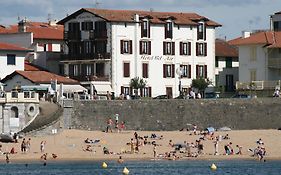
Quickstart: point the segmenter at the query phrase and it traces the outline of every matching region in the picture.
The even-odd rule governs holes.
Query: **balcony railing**
[[[61,55],[61,59],[62,61],[71,60],[111,60],[111,54],[109,53],[95,53],[91,54],[81,54],[77,55],[69,54],[65,54]]]
[[[79,31],[75,32],[65,31],[64,34],[64,40],[80,40],[81,38],[81,32]]]
[[[270,68],[274,68],[281,69],[281,58],[268,58],[268,67]]]
[[[90,31],[89,39],[107,39],[107,31],[106,30],[104,31],[100,31],[92,30],[94,31]]]
[[[71,76],[69,77],[77,80],[80,81],[108,81],[106,82],[110,81],[109,75],[100,76],[94,75],[81,75],[77,76]]]
[[[272,90],[278,88],[280,88],[281,84],[281,80],[277,80],[275,81],[259,81],[245,82],[241,82],[237,81],[236,84],[236,89],[239,90]]]

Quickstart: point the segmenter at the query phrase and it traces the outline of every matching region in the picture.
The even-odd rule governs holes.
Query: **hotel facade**
[[[109,91],[114,92],[116,96],[133,94],[133,89],[130,88],[130,80],[135,77],[143,78],[147,83],[146,87],[138,92],[141,96],[153,97],[159,95],[168,95],[170,98],[178,96],[182,92],[187,92],[190,87],[192,80],[200,77],[207,78],[215,84],[215,29],[221,25],[195,13],[154,12],[146,11],[114,10],[95,9],[81,9],[61,20],[59,23],[64,25],[64,37],[66,45],[65,52],[61,62],[64,64],[64,74],[70,77],[78,80],[87,87],[91,93],[103,94]]]

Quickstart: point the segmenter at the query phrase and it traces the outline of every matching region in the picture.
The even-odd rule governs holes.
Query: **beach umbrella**
[[[212,127],[209,127],[205,129],[209,132],[207,133],[211,133],[215,131],[216,130]]]

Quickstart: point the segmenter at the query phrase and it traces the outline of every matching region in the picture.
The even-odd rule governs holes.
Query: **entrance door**
[[[226,88],[225,86],[226,90],[225,88],[226,92],[230,92],[234,91],[234,88],[233,75],[226,75]]]
[[[173,97],[172,91],[172,87],[166,87],[166,94],[168,98],[169,99]]]

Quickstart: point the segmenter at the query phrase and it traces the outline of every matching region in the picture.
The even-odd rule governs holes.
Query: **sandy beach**
[[[10,154],[10,158],[11,162],[39,161],[42,154],[40,150],[40,145],[41,141],[46,141],[44,153],[48,153],[47,161],[57,161],[61,160],[65,161],[86,160],[117,160],[121,154],[124,160],[133,159],[145,159],[149,160],[153,159],[153,145],[150,144],[139,147],[139,152],[131,154],[130,152],[131,148],[129,143],[134,136],[134,131],[125,131],[118,133],[107,133],[98,131],[66,130],[58,134],[39,137],[25,137],[26,139],[31,138],[31,147],[29,151],[25,153],[21,153],[21,145],[22,139],[18,139],[18,143],[2,143],[2,152],[9,152],[13,146],[17,153],[15,154]],[[186,154],[177,152],[176,155],[180,156],[180,159],[206,159],[210,160],[215,159],[258,159],[250,156],[252,153],[247,149],[253,149],[257,147],[256,141],[261,138],[266,149],[266,159],[281,159],[281,149],[279,149],[281,142],[281,131],[275,130],[241,130],[239,131],[215,132],[215,136],[224,135],[228,134],[230,139],[224,139],[219,142],[219,155],[214,155],[215,150],[214,145],[214,140],[205,139],[202,142],[204,146],[203,154],[195,158],[185,157]],[[200,135],[190,135],[190,131],[172,131],[162,132],[142,131],[136,131],[140,137],[148,136],[148,142],[154,141],[150,137],[153,132],[158,136],[163,136],[163,139],[156,139],[155,141],[158,146],[156,148],[157,155],[161,155],[167,152],[174,150],[174,147],[169,146],[169,140],[172,140],[173,144],[182,143],[185,141],[195,143],[196,140],[199,139]],[[237,145],[242,146],[242,155],[224,155],[224,146],[230,142],[234,143],[233,144],[234,153],[238,151]],[[83,141],[87,138],[100,141],[96,143],[88,144]],[[103,147],[109,148],[107,149],[114,154],[105,155],[103,152]],[[92,151],[85,151],[87,145],[91,145]],[[5,154],[0,157],[0,163],[5,161]],[[55,160],[51,155],[53,153],[58,156]],[[192,151],[196,151],[196,149],[192,147]]]

